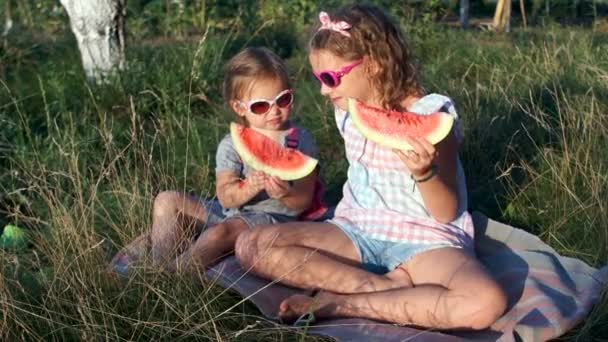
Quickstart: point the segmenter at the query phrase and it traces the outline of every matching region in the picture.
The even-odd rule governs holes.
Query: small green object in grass
[[[27,245],[27,238],[26,234],[23,229],[19,227],[14,225],[9,224],[4,227],[2,235],[0,237],[0,246],[5,249],[10,249],[19,250],[25,248]]]

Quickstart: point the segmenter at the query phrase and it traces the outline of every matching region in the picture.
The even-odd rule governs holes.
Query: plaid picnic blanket
[[[508,294],[509,304],[507,313],[488,330],[476,332],[445,333],[400,326],[360,318],[322,320],[308,329],[309,333],[329,336],[341,341],[461,341],[465,340],[492,341],[543,341],[560,336],[584,319],[598,300],[608,283],[608,265],[598,270],[577,259],[561,256],[535,236],[524,231],[489,219],[476,211],[472,216],[475,224],[476,250],[477,256],[490,272],[504,287]],[[207,279],[214,281],[224,287],[233,289],[254,303],[267,318],[276,319],[279,303],[285,298],[300,291],[280,284],[270,282],[245,272],[233,256],[212,268],[206,275]]]

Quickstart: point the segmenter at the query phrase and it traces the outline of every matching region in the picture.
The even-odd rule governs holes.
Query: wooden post
[[[510,0],[505,0],[505,6],[503,14],[502,22],[504,29],[505,32],[510,32],[510,26],[511,20],[510,22],[511,16],[511,11],[512,5],[511,7],[512,1]]]
[[[500,25],[500,21],[501,19],[504,6],[504,0],[498,0],[496,6],[495,12],[493,20],[493,25],[496,30]]]
[[[493,25],[496,31],[504,31],[509,32],[510,30],[511,3],[511,0],[498,0],[493,22]]]
[[[520,0],[520,9],[522,17],[523,23],[524,28],[527,28],[527,20],[525,7],[524,0]]]

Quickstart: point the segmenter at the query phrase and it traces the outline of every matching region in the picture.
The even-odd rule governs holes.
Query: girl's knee
[[[482,310],[483,314],[478,323],[478,326],[474,329],[484,329],[489,327],[501,317],[504,315],[508,305],[508,299],[506,294],[502,288],[496,283],[486,289],[482,296],[484,304],[480,309]]]
[[[257,234],[252,230],[248,230],[241,233],[237,238],[235,244],[235,255],[237,259],[243,268],[248,269],[252,267],[254,263],[255,253],[257,241]]]
[[[491,282],[471,292],[470,296],[466,303],[469,307],[461,318],[461,324],[475,330],[481,330],[489,328],[493,324],[504,314],[507,308],[508,302],[506,294],[498,284]]]
[[[175,191],[162,191],[155,197],[153,205],[153,216],[162,216],[168,214],[175,214],[177,210],[177,206],[179,202],[180,197],[180,193]]]
[[[271,246],[272,242],[270,238],[271,228],[256,227],[256,229],[243,231],[237,238],[235,245],[235,254],[237,259],[244,268],[253,268],[256,261],[261,257],[265,250]]]

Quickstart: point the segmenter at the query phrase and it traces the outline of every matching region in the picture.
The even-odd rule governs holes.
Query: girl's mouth
[[[276,125],[281,124],[282,121],[281,118],[276,118],[272,119],[267,121],[267,122],[272,125]]]

